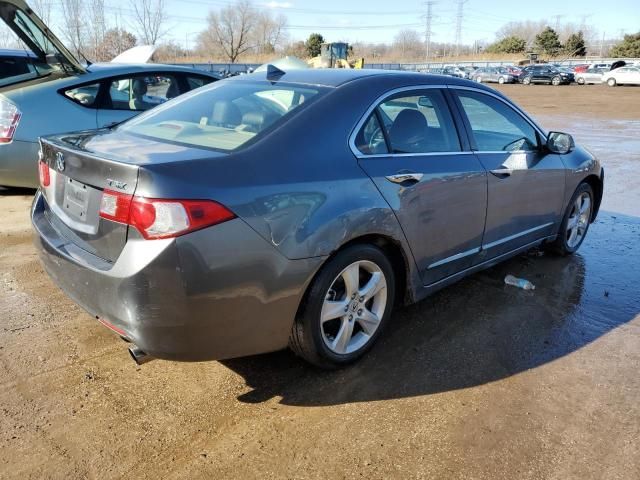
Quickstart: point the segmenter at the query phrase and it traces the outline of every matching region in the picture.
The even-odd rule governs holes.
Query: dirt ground
[[[0,194],[0,477],[20,479],[141,478],[239,478],[640,479],[640,195],[640,88],[508,86],[500,88],[538,118],[545,127],[571,132],[602,159],[607,173],[603,208],[578,255],[566,259],[532,252],[458,283],[416,305],[396,311],[385,337],[361,363],[337,372],[318,372],[286,352],[222,362],[191,364],[154,361],[137,368],[128,356],[124,343],[66,298],[43,272],[31,243],[28,213],[31,192],[12,190]],[[502,284],[506,273],[531,279],[537,289],[530,293]]]

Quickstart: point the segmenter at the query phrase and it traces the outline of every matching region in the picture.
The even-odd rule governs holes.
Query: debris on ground
[[[504,280],[505,284],[515,286],[525,290],[534,290],[536,286],[526,279],[518,278],[512,275],[507,275]]]

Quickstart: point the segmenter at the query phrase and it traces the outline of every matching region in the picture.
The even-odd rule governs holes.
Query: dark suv
[[[531,65],[524,68],[519,78],[520,82],[526,85],[536,83],[544,83],[553,85],[570,84],[573,80],[573,74],[568,72],[564,72],[553,66],[549,65]]]

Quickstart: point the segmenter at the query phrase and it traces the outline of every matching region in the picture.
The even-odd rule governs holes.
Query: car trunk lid
[[[104,190],[111,190],[132,195],[136,188],[138,176],[138,166],[119,162],[97,156],[85,150],[79,145],[74,145],[54,139],[41,139],[41,160],[48,169],[49,180],[48,185],[41,187],[48,206],[47,215],[51,224],[60,234],[81,248],[109,262],[115,262],[127,241],[128,226],[124,224],[100,218],[99,212]]]

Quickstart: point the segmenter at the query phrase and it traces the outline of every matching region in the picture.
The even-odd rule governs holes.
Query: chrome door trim
[[[466,257],[480,252],[480,246],[472,249],[456,254],[433,263],[428,266],[427,269],[435,268],[444,264],[461,259]]]
[[[537,226],[503,238],[497,240],[489,243],[482,245],[482,249],[485,250],[492,248],[510,241],[529,234],[548,227],[553,225],[553,221],[545,224]]]
[[[443,90],[447,88],[446,84],[430,85],[418,85],[401,87],[390,90],[382,94],[374,100],[354,127],[349,137],[349,146],[352,152],[358,159],[367,158],[387,157],[391,156],[395,157],[410,156],[439,155],[447,155],[466,153],[473,153],[471,152],[439,152],[417,153],[411,153],[393,154],[393,153],[369,155],[365,154],[358,150],[355,144],[355,139],[361,128],[375,108],[387,98],[399,93],[409,91],[431,89],[439,89]]]

